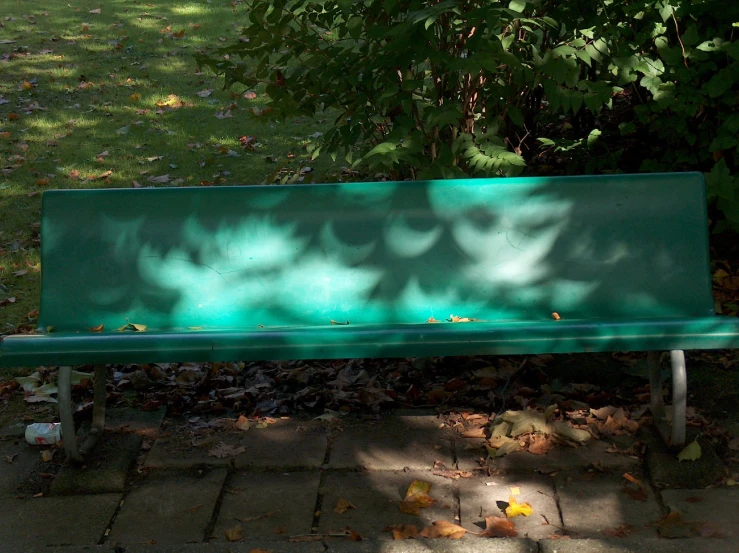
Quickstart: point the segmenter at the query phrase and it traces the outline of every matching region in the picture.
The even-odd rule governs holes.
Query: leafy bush
[[[727,224],[739,230],[739,180],[735,175],[737,160],[739,45],[734,36],[739,19],[739,3],[723,0],[607,0],[599,2],[559,2],[555,0],[365,0],[285,1],[252,0],[240,42],[198,56],[198,61],[225,75],[226,85],[263,86],[271,102],[261,115],[275,119],[326,112],[335,116],[334,127],[311,152],[343,157],[351,165],[390,172],[394,178],[519,175],[528,163],[537,173],[690,170],[706,171],[710,198],[724,214]],[[557,167],[541,161],[553,157]]]

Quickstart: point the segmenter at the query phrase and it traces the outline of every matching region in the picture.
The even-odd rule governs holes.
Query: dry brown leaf
[[[236,428],[243,431],[249,430],[251,426],[250,422],[244,415],[240,415],[234,426]]]
[[[462,432],[461,436],[465,438],[485,438],[486,436],[485,432],[485,428],[481,426],[477,427],[473,427]]]
[[[466,529],[456,524],[443,520],[432,522],[432,526],[424,528],[419,532],[418,536],[421,537],[433,539],[440,538],[457,539],[461,539],[467,531]]]
[[[102,332],[104,329],[104,324],[102,324],[100,325],[88,328],[88,330],[92,332]]]
[[[225,530],[225,535],[226,539],[230,542],[240,541],[243,537],[243,527],[240,525],[235,526],[235,527]]]
[[[246,448],[243,446],[238,447],[226,444],[226,443],[221,442],[213,448],[208,451],[208,455],[218,458],[223,458],[232,457],[240,454],[245,452]]]
[[[411,525],[397,524],[397,525],[385,527],[382,531],[392,533],[394,540],[398,540],[411,539],[416,538],[419,532],[415,525]]]
[[[622,524],[616,528],[612,529],[603,530],[602,533],[608,536],[622,538],[627,537],[633,533],[634,528],[626,524]]]
[[[529,442],[528,451],[533,454],[540,455],[548,453],[555,445],[553,441],[550,436],[536,435],[532,435]]]
[[[489,516],[485,518],[486,528],[480,535],[484,537],[496,538],[509,537],[514,537],[518,536],[518,532],[515,529],[515,525],[514,521],[506,519],[507,518],[496,516]]]
[[[469,471],[446,469],[442,470],[436,470],[432,471],[432,474],[439,476],[456,480],[463,478],[470,478],[475,475]]]
[[[343,498],[339,498],[335,507],[334,510],[337,514],[342,514],[351,509],[356,509],[356,506],[351,503],[347,500]]]

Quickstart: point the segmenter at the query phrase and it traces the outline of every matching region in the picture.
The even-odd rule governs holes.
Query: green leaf
[[[526,6],[526,0],[511,0],[509,4],[509,9],[519,13],[523,12]]]
[[[508,115],[512,122],[517,126],[522,128],[524,125],[524,118],[520,110],[517,107],[510,105],[507,110]]]
[[[599,129],[593,129],[589,134],[587,138],[587,146],[590,147],[594,145],[597,140],[598,140],[602,133]]]
[[[700,444],[698,444],[697,440],[695,440],[689,444],[679,453],[677,457],[679,461],[694,461],[700,458],[702,452]]]

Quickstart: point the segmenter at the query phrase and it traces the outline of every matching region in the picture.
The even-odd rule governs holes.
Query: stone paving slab
[[[624,471],[631,470],[641,465],[641,461],[638,457],[616,453],[612,453],[605,450],[614,447],[609,442],[598,440],[593,440],[588,444],[580,447],[558,446],[544,455],[535,455],[525,451],[515,452],[490,461],[488,465],[506,471],[532,472],[538,470],[574,470],[594,465],[600,467],[604,470],[613,470]],[[455,442],[458,468],[462,470],[473,470],[480,467],[480,459],[485,459],[484,440],[457,438]]]
[[[688,490],[662,490],[661,495],[664,503],[669,507],[671,511],[675,510],[681,513],[683,520],[706,523],[704,531],[708,534],[715,534],[737,541],[735,550],[739,551],[739,489],[733,488],[714,488],[712,489]]]
[[[0,500],[0,548],[3,552],[14,547],[22,551],[53,545],[94,545],[101,539],[122,498],[122,494],[106,494],[80,497],[46,497],[27,499],[12,499]]]
[[[199,435],[194,446],[182,425],[169,429],[170,436],[157,439],[145,460],[145,466],[152,468],[190,468],[202,465],[217,466],[232,466],[254,470],[293,470],[318,468],[323,464],[328,442],[328,428],[321,422],[290,420],[281,420],[262,429],[252,428],[246,431],[216,429],[209,433]],[[220,444],[225,444],[234,448],[245,447],[245,452],[232,457],[219,458],[208,453]]]
[[[329,462],[329,468],[344,469],[363,468],[369,470],[431,470],[437,460],[449,467],[453,465],[452,440],[449,430],[439,427],[442,421],[434,416],[399,416],[385,418],[377,422],[355,423],[349,422],[344,430],[337,434],[333,440]]]
[[[144,482],[129,493],[112,527],[109,540],[115,542],[129,544],[144,544],[153,541],[157,544],[180,544],[192,542],[202,542],[216,504],[227,475],[227,469],[220,469],[186,472],[171,472],[155,473],[148,475]]]
[[[493,515],[498,516],[506,516],[496,502],[508,502],[513,489],[520,494],[515,496],[517,503],[527,502],[533,507],[532,516],[520,516],[512,518],[520,537],[526,537],[537,540],[561,533],[562,524],[555,496],[554,479],[550,477],[508,474],[484,478],[461,479],[458,483],[462,526],[473,532],[479,532],[485,528],[485,517]]]
[[[364,538],[380,540],[392,540],[392,534],[382,531],[385,527],[400,524],[414,524],[418,529],[430,525],[433,520],[446,520],[455,523],[456,503],[452,482],[448,479],[432,476],[429,472],[375,471],[365,472],[326,473],[321,485],[322,503],[319,525],[319,532],[339,531],[349,527]],[[419,516],[400,512],[398,503],[404,499],[407,489],[413,480],[422,480],[431,484],[430,496],[437,502],[428,508],[421,509]],[[338,515],[334,510],[340,497],[357,507]]]
[[[0,443],[0,498],[7,496],[14,496],[17,487],[26,475],[30,473],[41,460],[41,452],[49,447],[31,446],[24,441],[16,440],[2,440]],[[12,462],[8,461],[10,458]]]
[[[723,540],[705,539],[682,539],[670,540],[660,539],[626,540],[614,538],[610,539],[581,539],[559,540],[544,540],[539,542],[539,553],[737,553],[739,547],[736,542],[732,543]]]
[[[22,422],[16,422],[0,427],[0,438],[24,438],[25,434],[26,427],[26,423]]]
[[[657,538],[656,529],[649,525],[659,520],[663,514],[645,477],[637,476],[644,483],[645,499],[641,501],[634,499],[624,491],[626,481],[623,477],[593,472],[591,473],[558,473],[555,479],[556,489],[565,529],[576,538],[597,538],[610,537],[608,533],[622,531],[617,537],[628,532],[628,538],[634,539]]]
[[[128,472],[140,451],[143,438],[139,435],[126,433],[112,433],[106,432],[85,459],[84,464],[64,464],[51,485],[51,494],[56,495],[89,494],[120,492],[124,490]]]
[[[276,541],[287,542],[289,536],[310,534],[320,479],[320,472],[298,472],[296,473],[245,473],[233,475],[226,488],[212,540],[225,541],[225,531],[238,526],[242,526],[244,539],[271,543]]]
[[[385,542],[369,541],[356,542],[352,543],[328,541],[326,553],[537,553],[537,543],[527,539],[488,539],[480,538],[470,539],[466,537],[461,540],[449,540],[445,539],[429,540],[409,540]]]

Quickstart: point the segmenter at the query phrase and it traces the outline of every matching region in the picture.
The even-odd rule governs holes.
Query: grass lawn
[[[274,175],[289,176],[309,165],[312,171],[304,174],[305,181],[326,182],[336,180],[338,168],[321,159],[311,162],[305,147],[325,126],[321,120],[297,119],[280,125],[270,124],[252,115],[263,105],[261,91],[222,91],[223,80],[199,71],[192,56],[198,49],[211,48],[235,41],[247,10],[241,1],[210,0],[192,1],[156,0],[150,3],[131,0],[110,0],[102,4],[75,0],[41,3],[25,0],[3,0],[0,21],[0,249],[0,333],[8,333],[21,324],[34,324],[40,289],[39,226],[42,191],[59,188],[82,188],[256,184],[273,180]]]

